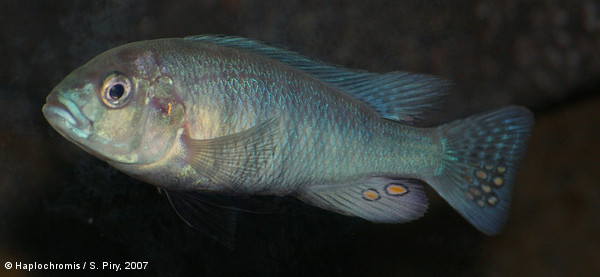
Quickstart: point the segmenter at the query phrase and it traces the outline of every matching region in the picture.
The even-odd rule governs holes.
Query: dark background
[[[1,1],[0,13],[0,276],[11,276],[91,273],[80,271],[5,271],[2,265],[7,261],[63,263],[149,261],[148,270],[131,272],[138,275],[256,276],[518,276],[599,276],[600,267],[600,4],[595,0],[569,1],[464,0],[460,1],[409,0],[397,1],[303,1],[297,0],[275,1]],[[231,251],[188,226],[176,216],[164,195],[158,194],[156,188],[127,177],[62,138],[47,123],[40,112],[46,96],[64,76],[99,53],[123,43],[153,38],[176,37],[208,33],[236,35],[264,40],[322,60],[352,68],[380,72],[403,70],[439,75],[455,81],[456,89],[452,91],[441,122],[508,104],[526,105],[536,113],[536,123],[528,152],[517,179],[510,216],[502,234],[491,238],[478,233],[430,189],[431,207],[424,218],[408,224],[380,225],[323,211],[286,197],[278,203],[281,213],[242,215],[238,223],[237,250]]]

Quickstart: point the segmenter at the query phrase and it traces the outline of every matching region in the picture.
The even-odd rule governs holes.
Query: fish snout
[[[46,98],[46,104],[43,104],[42,111],[46,119],[50,124],[54,128],[61,133],[70,137],[85,138],[89,137],[90,133],[91,122],[81,111],[78,105],[72,100],[55,91],[54,91]]]

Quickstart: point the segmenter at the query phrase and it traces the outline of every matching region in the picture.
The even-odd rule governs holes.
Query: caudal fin
[[[444,147],[443,164],[435,177],[427,181],[447,202],[479,230],[488,235],[494,235],[499,233],[507,218],[513,184],[518,164],[524,155],[526,146],[533,124],[533,115],[528,109],[516,106],[509,106],[487,113],[477,115],[450,123],[439,127],[442,134]]]

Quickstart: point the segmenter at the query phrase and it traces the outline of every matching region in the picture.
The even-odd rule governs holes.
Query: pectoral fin
[[[328,185],[312,187],[299,196],[300,199],[313,205],[332,211],[348,215],[357,216],[373,222],[388,223],[397,223],[410,221],[419,218],[426,212],[427,206],[427,198],[420,181],[412,179],[393,179],[385,177],[370,177],[363,179],[359,179],[343,185]]]
[[[183,137],[187,150],[188,159],[193,168],[216,184],[222,185],[228,187],[234,191],[238,185],[247,183],[247,181],[255,182],[259,181],[258,177],[261,170],[273,156],[276,147],[275,140],[279,124],[279,120],[271,119],[244,131],[212,139],[202,140],[194,140],[185,135]]]

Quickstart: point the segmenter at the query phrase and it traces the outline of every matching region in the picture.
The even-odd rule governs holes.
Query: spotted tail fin
[[[526,146],[533,124],[533,114],[524,107],[508,106],[491,112],[473,116],[463,120],[459,120],[439,127],[443,137],[444,149],[443,163],[437,175],[427,181],[444,199],[473,225],[485,234],[494,235],[499,233],[507,218],[513,184],[518,164],[524,155]]]

